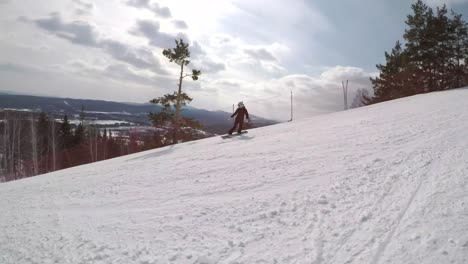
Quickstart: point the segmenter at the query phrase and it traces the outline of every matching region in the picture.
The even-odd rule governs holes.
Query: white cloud
[[[226,65],[224,63],[220,62],[213,61],[213,60],[206,56],[203,56],[203,57],[196,60],[192,61],[191,67],[193,66],[194,69],[201,70],[204,75],[217,73],[226,69]]]
[[[154,13],[157,17],[166,18],[170,18],[172,17],[170,9],[167,7],[160,6],[159,3],[152,3],[151,4],[149,0],[129,0],[125,3],[130,6],[137,8],[146,9]]]
[[[148,40],[150,45],[161,48],[169,48],[173,46],[175,42],[173,41],[176,39],[183,39],[186,43],[190,42],[187,35],[183,33],[172,34],[160,31],[160,23],[156,21],[148,20],[138,20],[136,27],[132,30],[130,32],[135,35],[139,36],[140,35],[144,37]]]
[[[81,0],[73,0],[73,1],[77,7],[75,11],[76,14],[79,15],[91,15],[94,9],[94,4]]]
[[[40,28],[59,37],[67,40],[74,44],[86,46],[93,48],[99,48],[106,52],[116,60],[124,62],[143,70],[149,70],[155,73],[162,74],[167,73],[161,66],[158,60],[151,51],[143,47],[137,48],[122,42],[110,39],[105,39],[99,36],[94,26],[83,21],[78,21],[66,22],[62,20],[61,15],[57,13],[53,13],[50,17],[32,20],[27,19],[26,22],[32,22]]]
[[[182,20],[173,20],[172,22],[177,29],[188,29],[188,26],[186,22]]]
[[[252,57],[252,58],[263,61],[276,61],[277,59],[268,51],[264,48],[261,48],[257,49],[245,49],[244,52]]]
[[[61,17],[60,13],[53,13],[47,18],[43,18],[34,20],[30,20],[40,28],[54,34],[58,37],[69,40],[71,42],[79,45],[83,45],[93,47],[98,45],[97,34],[94,29],[94,27],[86,22],[82,21],[64,22]],[[28,21],[28,19],[20,17],[20,21]]]
[[[227,34],[217,34],[210,37],[203,45],[203,52],[213,60],[218,61],[222,61],[226,66],[226,70],[220,78],[225,78],[227,74],[231,78],[236,78],[251,81],[258,81],[267,80],[273,78],[278,78],[287,74],[287,70],[282,64],[283,59],[289,54],[289,48],[279,43],[260,44],[254,45],[250,44],[242,39],[233,37]]]
[[[158,16],[164,18],[168,18],[172,17],[170,10],[168,7],[162,7],[157,4],[157,3],[154,3],[154,4],[150,6],[150,10]]]

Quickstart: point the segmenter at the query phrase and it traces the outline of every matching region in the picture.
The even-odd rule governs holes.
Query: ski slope
[[[248,134],[224,140],[218,137],[173,146],[73,168],[15,182],[0,184],[0,263],[183,263],[435,263],[468,263],[468,88],[415,96],[371,106],[252,130]]]

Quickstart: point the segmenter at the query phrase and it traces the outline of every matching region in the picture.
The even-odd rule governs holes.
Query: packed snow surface
[[[363,108],[251,130],[248,134],[224,140],[218,137],[173,146],[70,169],[15,182],[0,184],[0,263],[276,263],[468,263],[468,88],[416,96]]]

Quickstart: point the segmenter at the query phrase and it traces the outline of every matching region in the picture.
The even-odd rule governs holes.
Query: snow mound
[[[468,263],[468,88],[422,95],[352,110],[251,130],[248,134],[224,140],[218,137],[178,145],[69,169],[15,182],[0,184],[0,263],[293,263]]]

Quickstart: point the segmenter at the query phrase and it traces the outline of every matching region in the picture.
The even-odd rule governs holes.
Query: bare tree
[[[98,143],[99,133],[100,133],[99,129],[93,126],[88,126],[87,130],[88,132],[88,145],[90,153],[91,162],[95,162],[98,161]]]
[[[34,175],[40,174],[39,173],[38,167],[37,144],[37,135],[36,130],[34,117],[34,113],[32,113],[31,116],[31,139],[32,151],[33,167],[33,171]]]
[[[17,143],[18,149],[18,164],[20,173],[19,177],[20,175],[21,178],[25,176],[25,173],[23,165],[23,160],[22,153],[21,148],[22,150],[22,143],[21,145],[23,138],[22,131],[22,127],[23,121],[21,117],[20,122],[20,124],[18,134],[18,145]]]
[[[53,114],[51,114],[50,121],[51,119],[50,130],[50,135],[51,141],[50,139],[52,151],[52,171],[56,171],[57,169],[57,155],[56,157],[57,147],[56,137],[57,131],[56,126],[56,122]]]
[[[3,133],[2,156],[2,170],[4,177],[6,173],[7,163],[6,155],[7,151],[7,141],[8,143],[7,136],[7,130],[8,132],[7,126],[8,118],[7,120],[8,114],[7,110],[6,112],[5,110],[4,115],[3,127],[4,129]]]
[[[10,151],[11,153],[11,144],[10,133],[9,116],[10,116],[8,111],[5,111],[4,116],[4,124],[3,122],[4,127],[3,136],[2,157],[2,170],[4,178],[6,181],[11,180],[10,178],[12,175],[10,166],[11,164],[10,160],[11,158]]]
[[[369,97],[369,93],[367,89],[362,88],[357,90],[355,96],[351,105],[351,108],[356,108],[361,107],[365,105],[364,100],[364,98]]]

